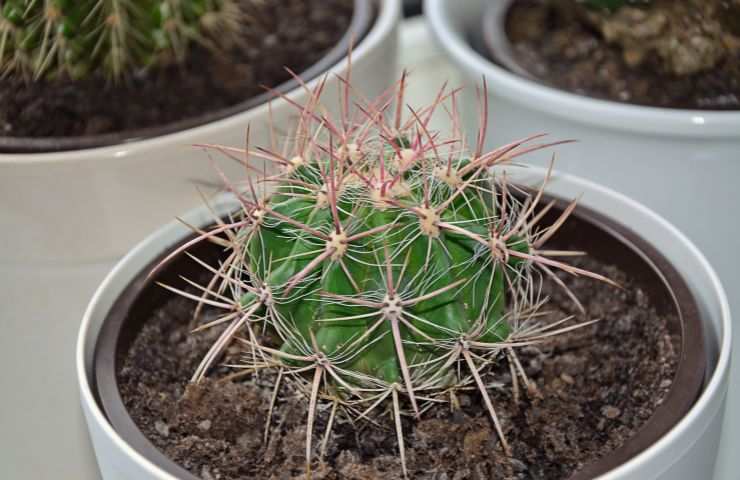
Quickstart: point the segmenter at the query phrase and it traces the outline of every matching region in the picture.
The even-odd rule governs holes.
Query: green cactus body
[[[246,248],[249,253],[250,269],[272,296],[274,304],[262,306],[262,314],[270,305],[292,332],[276,332],[284,352],[297,356],[315,341],[321,352],[331,358],[347,357],[342,368],[390,383],[402,381],[399,357],[392,330],[393,304],[415,298],[424,298],[417,303],[397,306],[404,321],[399,323],[405,358],[409,365],[423,364],[439,353],[435,342],[462,338],[481,322],[483,332],[477,339],[486,342],[502,342],[511,331],[503,317],[505,304],[504,263],[490,261],[490,253],[483,245],[458,233],[424,225],[424,220],[410,210],[424,204],[425,188],[429,190],[432,211],[457,191],[434,175],[434,170],[418,163],[402,174],[392,160],[396,153],[385,153],[383,167],[391,181],[372,180],[376,186],[368,186],[351,175],[336,179],[336,170],[331,175],[321,174],[333,168],[325,159],[302,165],[284,176],[286,180],[272,196],[264,210],[257,210],[258,227],[251,226]],[[464,225],[468,231],[487,237],[493,215],[493,205],[476,189],[468,186],[437,214],[440,221],[453,225]],[[364,179],[378,174],[379,164],[378,160],[362,166]],[[331,238],[349,238],[367,230],[375,233],[339,246]],[[245,309],[261,300],[253,291],[242,296],[241,303]],[[512,248],[527,244],[513,236],[507,243]],[[323,239],[301,228],[298,223],[323,235]],[[355,303],[342,301],[339,297],[364,299]],[[512,257],[507,266],[513,269],[519,260]],[[456,172],[468,163],[460,161],[454,167]],[[383,201],[382,187],[391,192]],[[336,201],[336,222],[331,206]],[[301,279],[296,285],[290,283],[297,277]],[[334,182],[335,187],[327,187],[327,182]]]
[[[0,11],[0,71],[4,74],[28,75],[36,79],[43,77],[52,78],[63,75],[78,79],[101,69],[109,77],[117,79],[137,69],[148,67],[159,61],[182,60],[190,44],[194,42],[212,46],[221,39],[228,39],[235,23],[237,11],[231,0],[138,0],[5,0]]]

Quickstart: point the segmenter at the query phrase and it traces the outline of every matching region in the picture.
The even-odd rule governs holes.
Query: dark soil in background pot
[[[523,479],[565,479],[580,467],[620,447],[639,430],[665,398],[676,372],[678,338],[668,332],[678,319],[660,314],[636,278],[629,278],[617,268],[586,257],[575,264],[610,277],[626,287],[621,291],[589,279],[561,276],[583,303],[590,317],[603,321],[542,346],[518,351],[526,371],[539,387],[541,398],[523,396],[518,406],[512,398],[510,368],[503,362],[497,377],[503,386],[492,395],[515,456],[510,460],[505,459],[478,394],[462,395],[463,412],[450,413],[449,407],[440,407],[425,414],[421,422],[405,422],[407,456],[412,479],[449,480],[500,478]],[[193,303],[177,296],[155,311],[119,364],[118,383],[126,408],[145,435],[166,455],[204,480],[266,478],[282,479],[303,478],[305,442],[306,400],[284,386],[273,419],[271,437],[265,445],[262,436],[274,379],[263,375],[259,381],[209,381],[197,386],[187,386],[187,380],[219,332],[215,331],[190,335]],[[314,479],[402,479],[394,430],[379,430],[365,423],[358,431],[345,422],[336,424],[327,448],[325,464],[316,468]],[[576,312],[562,289],[550,282],[543,286],[550,299],[546,309],[552,312],[547,322]],[[314,445],[319,447],[329,413],[322,412],[316,425]],[[220,379],[233,371],[214,371],[210,378]],[[238,351],[232,350],[229,355],[236,360]]]
[[[242,32],[245,48],[235,48],[219,56],[201,47],[193,46],[185,63],[138,73],[115,85],[100,76],[78,81],[64,80],[29,83],[13,78],[0,79],[0,137],[61,137],[94,135],[134,130],[181,121],[226,108],[265,92],[263,86],[275,87],[291,78],[284,65],[299,73],[315,63],[332,47],[336,45],[348,29],[353,11],[353,0],[277,0],[267,1],[241,0],[242,9],[253,20],[245,24]]]
[[[705,71],[688,75],[676,75],[668,72],[655,54],[649,55],[637,66],[628,66],[623,49],[606,41],[597,29],[576,15],[568,16],[552,6],[554,2],[546,0],[520,0],[515,2],[508,16],[507,32],[512,42],[514,55],[521,66],[536,78],[551,85],[574,93],[623,102],[659,107],[721,110],[740,110],[740,19],[740,3],[733,0],[705,0],[704,6],[719,9],[729,51],[734,52],[714,67]],[[675,0],[653,0],[654,4],[666,6]],[[694,18],[682,18],[688,26],[701,21]],[[627,28],[636,28],[634,24],[627,23]]]

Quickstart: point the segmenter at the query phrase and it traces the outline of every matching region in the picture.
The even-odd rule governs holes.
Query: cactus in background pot
[[[195,42],[213,48],[221,47],[236,38],[228,32],[236,32],[239,21],[239,9],[233,0],[146,0],[142,1],[114,0],[5,0],[0,3],[0,71],[4,75],[15,75],[33,78],[67,76],[80,79],[100,69],[108,76],[117,80],[133,71],[163,62],[182,61],[190,45]]]

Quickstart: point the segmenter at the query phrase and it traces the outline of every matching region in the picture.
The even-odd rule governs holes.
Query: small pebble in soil
[[[165,438],[169,436],[169,426],[164,422],[159,420],[155,422],[155,429],[161,436]]]
[[[573,385],[575,382],[574,378],[570,375],[566,373],[562,373],[560,376],[561,380],[567,384],[569,385]]]
[[[200,475],[202,480],[215,480],[215,478],[211,473],[210,468],[207,466],[203,466],[202,470],[201,471],[201,475]]]
[[[523,462],[517,459],[513,458],[512,458],[508,461],[510,461],[511,465],[515,471],[520,472],[526,472],[528,469],[527,465]]]
[[[622,411],[618,408],[610,405],[602,408],[602,414],[607,418],[612,420],[617,418],[620,416],[621,412]]]

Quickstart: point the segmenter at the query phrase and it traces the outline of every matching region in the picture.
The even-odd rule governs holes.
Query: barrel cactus
[[[190,44],[197,42],[207,46],[216,47],[235,37],[229,32],[236,32],[239,20],[238,9],[233,0],[2,0],[0,4],[0,72],[36,79],[64,75],[74,78],[80,78],[100,70],[113,79],[118,79],[137,69],[145,68],[160,62],[183,60]]]
[[[283,378],[290,377],[305,391],[307,406],[306,466],[311,472],[313,424],[319,401],[332,404],[332,421],[336,411],[359,418],[379,417],[386,411],[396,431],[403,468],[406,473],[401,415],[420,416],[432,402],[449,401],[456,406],[455,391],[472,387],[478,389],[507,455],[510,451],[488,390],[491,367],[502,360],[511,362],[516,396],[522,383],[531,395],[537,392],[517,360],[515,348],[536,343],[574,326],[535,324],[539,302],[535,274],[538,270],[560,282],[552,268],[609,281],[601,276],[570,266],[556,258],[570,253],[546,250],[545,244],[573,210],[572,203],[555,223],[543,229],[539,221],[552,204],[541,206],[542,190],[527,193],[507,183],[505,174],[490,170],[526,153],[556,144],[532,144],[538,135],[483,153],[487,117],[484,110],[475,148],[468,153],[457,119],[456,91],[441,90],[434,103],[418,111],[404,107],[405,75],[391,92],[373,101],[360,101],[350,110],[350,84],[345,79],[339,118],[333,120],[319,104],[323,83],[311,92],[311,99],[303,106],[296,104],[298,124],[293,140],[281,151],[249,147],[243,149],[206,145],[232,157],[257,174],[239,187],[224,179],[242,207],[227,220],[216,218],[214,226],[169,255],[179,255],[196,242],[209,240],[223,246],[229,255],[218,267],[193,258],[213,274],[211,282],[196,287],[200,295],[163,285],[198,302],[197,316],[204,305],[226,312],[196,329],[225,328],[191,378],[200,382],[236,337],[244,348],[243,362],[236,366],[250,372],[277,369],[276,393]],[[448,139],[428,127],[433,114],[444,109],[452,117],[453,133]]]

